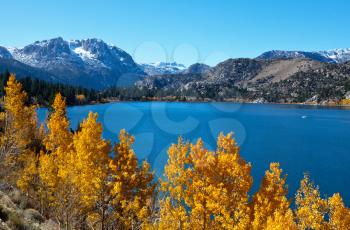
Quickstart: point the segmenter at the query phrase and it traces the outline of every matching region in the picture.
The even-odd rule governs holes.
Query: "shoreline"
[[[193,103],[226,103],[249,104],[272,105],[288,105],[311,106],[317,107],[342,108],[349,108],[350,110],[350,104],[341,104],[331,103],[327,104],[323,103],[289,103],[267,102],[258,102],[242,100],[235,100],[231,99],[225,100],[214,100],[207,98],[206,98],[202,100],[180,100],[165,98],[146,98],[139,100],[135,100],[131,99],[127,100],[122,100],[115,98],[108,98],[101,101],[94,101],[87,103],[78,104],[72,105],[68,105],[68,107],[94,105],[122,102],[170,102]],[[45,106],[39,106],[42,107],[47,107]]]

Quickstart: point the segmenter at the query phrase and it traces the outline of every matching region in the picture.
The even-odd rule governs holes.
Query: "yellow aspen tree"
[[[188,165],[188,160],[189,144],[183,142],[182,138],[179,139],[177,144],[172,144],[168,150],[168,160],[166,165],[164,169],[164,174],[167,180],[160,180],[162,194],[166,197],[160,202],[160,212],[159,229],[189,229],[189,218],[188,214],[189,210],[185,203],[184,199],[187,195],[186,190],[189,180],[186,165]]]
[[[28,98],[26,92],[22,89],[22,85],[16,80],[15,75],[11,74],[9,78],[5,90],[4,104],[5,112],[3,115],[4,129],[3,135],[1,137],[1,155],[6,157],[0,162],[5,164],[0,167],[2,167],[8,183],[15,184],[21,189],[28,198],[40,202],[35,202],[36,207],[42,211],[43,206],[41,201],[40,184],[40,179],[38,173],[39,153],[42,148],[42,143],[44,135],[44,128],[42,124],[39,129],[37,125],[37,115],[35,110],[36,106],[25,104]]]
[[[298,227],[294,220],[294,216],[292,210],[290,209],[286,210],[288,211],[282,210],[284,211],[278,210],[276,210],[273,215],[271,215],[267,218],[267,222],[265,228],[265,229],[270,230],[298,230]]]
[[[270,169],[265,172],[265,176],[262,182],[258,192],[253,196],[252,207],[252,229],[261,229],[265,228],[268,217],[272,217],[275,211],[278,211],[279,214],[282,215],[288,210],[290,204],[286,196],[288,192],[286,182],[286,176],[282,176],[282,170],[279,166],[279,163],[270,163]]]
[[[215,166],[215,157],[213,152],[211,152],[204,148],[202,140],[200,138],[195,145],[191,144],[190,147],[190,151],[189,160],[191,167],[188,173],[191,182],[187,182],[188,186],[186,193],[185,200],[191,211],[190,218],[190,222],[191,228],[198,229],[205,229],[216,228],[213,216],[215,211],[216,217],[221,210],[220,203],[217,198],[221,195],[220,188],[216,189],[215,185],[211,185],[211,173],[210,168]],[[223,192],[224,194],[223,188],[224,184],[220,184]],[[230,217],[225,221],[231,221]],[[220,169],[214,168],[218,170]]]
[[[26,161],[23,161],[23,169],[21,170],[21,174],[17,182],[17,186],[28,195],[37,193],[39,188],[37,187],[38,185],[39,180],[38,175],[38,155],[33,152],[29,151],[25,154],[26,158]]]
[[[49,117],[47,124],[48,130],[49,131],[44,141],[47,151],[54,151],[59,148],[67,149],[71,143],[72,139],[72,134],[69,129],[70,125],[69,121],[66,114],[66,104],[65,100],[60,93],[57,93],[54,100],[52,107],[53,111]]]
[[[78,189],[74,185],[72,182],[72,173],[75,166],[70,163],[74,162],[72,147],[73,136],[69,129],[69,121],[66,114],[66,105],[65,100],[59,92],[55,97],[52,107],[53,110],[48,119],[47,123],[48,131],[44,141],[46,152],[40,155],[40,162],[39,173],[42,184],[42,195],[43,197],[49,205],[49,216],[55,218],[60,224],[68,229],[75,226],[80,222],[79,218],[82,216],[81,207]]]
[[[5,112],[3,115],[4,128],[4,132],[1,138],[1,149],[2,155],[10,156],[16,158],[23,153],[29,148],[31,143],[34,138],[36,130],[36,118],[35,107],[31,106],[26,106],[25,103],[27,99],[27,95],[26,92],[22,90],[22,85],[16,80],[15,75],[11,74],[5,88],[4,105]]]
[[[1,147],[8,147],[7,151],[10,151],[10,153],[21,154],[23,150],[29,146],[34,138],[37,130],[37,121],[35,109],[35,106],[26,106],[25,103],[27,99],[27,95],[25,91],[22,90],[22,85],[16,80],[15,75],[11,74],[5,88],[4,107],[6,114],[6,121],[4,138],[7,138],[6,144],[11,144],[10,146],[4,145]]]
[[[220,133],[217,143],[217,150],[213,152],[204,148],[203,142],[199,139],[196,144],[191,144],[190,149],[179,140],[178,146],[174,145],[168,150],[169,156],[168,163],[165,168],[165,173],[167,181],[162,183],[165,196],[162,202],[160,214],[161,219],[159,225],[168,229],[247,229],[249,226],[249,221],[248,192],[252,184],[252,178],[250,174],[251,166],[242,159],[239,154],[239,148],[230,133],[226,136]]]
[[[337,230],[350,229],[350,209],[345,207],[345,206],[341,197],[339,193],[337,193],[328,199],[329,217],[329,227],[332,229]]]
[[[312,183],[309,178],[309,174],[305,174],[303,179],[301,180],[300,187],[297,192],[295,200],[296,208],[296,212],[295,210],[298,226],[302,229],[321,229],[326,227],[325,217],[327,210],[327,202],[320,197],[319,188]]]
[[[42,185],[42,193],[41,191],[42,198],[48,205],[47,216],[56,220],[63,229],[81,229],[85,222],[87,216],[93,209],[89,207],[83,201],[80,189],[73,181],[76,177],[75,170],[75,152],[71,149],[67,152],[63,151],[62,148],[58,148],[55,152],[55,154],[51,153],[52,154],[42,153],[40,156],[40,162],[39,173]],[[64,156],[66,157],[65,161],[56,161],[56,158],[61,158],[57,156]]]
[[[53,111],[49,117],[47,122],[48,132],[44,139],[44,143],[48,154],[41,154],[40,161],[41,161],[40,168],[40,174],[42,181],[46,184],[48,189],[51,194],[54,194],[57,186],[60,180],[64,180],[63,176],[64,172],[67,172],[67,163],[66,161],[68,157],[69,151],[68,147],[72,142],[72,134],[69,130],[69,121],[66,115],[66,105],[64,100],[60,93],[58,93],[55,98],[52,107]]]
[[[125,130],[121,130],[119,136],[119,143],[114,146],[114,158],[110,163],[112,182],[114,185],[112,191],[111,190],[113,199],[112,202],[114,209],[114,217],[116,220],[118,228],[127,229],[135,229],[141,226],[149,224],[155,192],[155,188],[156,184],[153,181],[154,177],[150,170],[149,164],[145,161],[140,166],[132,147],[134,141],[134,137],[128,134]]]
[[[221,133],[218,138],[217,144],[217,148],[215,152],[210,152],[203,147],[203,143],[200,139],[195,145],[191,145],[189,160],[192,167],[190,172],[191,182],[188,187],[188,193],[191,194],[187,202],[191,209],[191,226],[202,229],[212,228],[239,229],[246,229],[249,225],[248,191],[250,190],[252,183],[252,178],[250,174],[251,169],[251,165],[243,160],[239,154],[239,148],[232,137],[232,133],[225,136]]]
[[[102,125],[97,122],[97,113],[90,112],[87,118],[80,124],[80,131],[74,134],[73,138],[74,152],[70,158],[68,164],[72,165],[73,175],[72,179],[75,186],[79,189],[81,201],[85,206],[85,210],[89,212],[88,221],[94,228],[99,227],[104,230],[107,219],[106,213],[109,207],[108,204],[110,200],[110,192],[112,185],[110,184],[109,171],[110,156],[109,156],[111,149],[110,143],[102,138]]]
[[[35,106],[26,106],[27,95],[25,91],[22,90],[22,85],[16,80],[15,75],[11,74],[5,88],[4,106],[5,110],[5,122],[4,133],[1,138],[1,155],[6,155],[5,166],[8,170],[8,176],[12,182],[16,181],[17,185],[25,192],[29,195],[29,192],[35,190],[34,185],[37,181],[37,170],[36,168],[38,161],[37,155],[41,147],[40,133],[37,124],[37,118],[35,110]]]

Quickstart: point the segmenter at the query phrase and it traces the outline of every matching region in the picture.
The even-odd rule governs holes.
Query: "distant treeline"
[[[163,88],[152,89],[133,87],[112,87],[102,90],[89,89],[78,86],[69,85],[65,84],[46,81],[28,76],[19,79],[24,89],[28,95],[28,104],[31,103],[38,104],[44,106],[48,106],[53,103],[55,95],[59,92],[66,98],[67,105],[74,105],[104,102],[107,102],[112,100],[131,101],[153,100],[156,98],[165,98],[169,100],[185,101],[189,97],[197,98],[199,100],[206,98],[211,98],[217,100],[223,100],[214,92],[218,92],[217,88],[213,86],[212,88],[204,90],[204,92],[195,89],[182,92],[172,89],[161,89]],[[4,97],[4,88],[9,77],[10,73],[7,71],[0,74],[0,97]]]
[[[150,90],[140,89],[136,87],[122,88],[124,87],[113,87],[103,90],[88,89],[83,87],[51,82],[37,79],[29,76],[19,79],[24,89],[28,95],[28,103],[33,103],[45,106],[52,104],[55,96],[59,91],[66,99],[66,104],[71,105],[86,104],[94,102],[104,102],[110,99],[119,100],[142,100],[146,98],[150,98],[160,96],[159,92],[155,90]],[[0,74],[0,97],[4,97],[4,88],[11,73],[7,71]]]
[[[100,94],[101,93],[93,89],[87,89],[82,87],[50,82],[41,80],[34,78],[28,76],[19,80],[22,84],[23,88],[28,94],[28,99],[32,104],[32,102],[36,103],[40,105],[48,105],[52,103],[56,94],[59,92],[65,97],[68,105],[72,105],[88,103],[101,100]],[[4,88],[8,79],[10,75],[10,72],[0,73],[0,96],[3,97],[4,95]]]

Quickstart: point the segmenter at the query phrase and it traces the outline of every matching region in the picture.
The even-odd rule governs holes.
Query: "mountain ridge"
[[[213,96],[222,90],[218,88],[225,88],[226,92],[238,89],[249,92],[250,97],[254,99],[260,95],[251,92],[266,92],[266,88],[277,87],[280,81],[289,81],[297,76],[299,82],[303,76],[313,76],[313,80],[322,80],[325,76],[318,74],[322,73],[326,75],[336,74],[335,78],[344,80],[343,75],[347,78],[350,73],[346,72],[339,73],[328,67],[333,64],[333,68],[348,69],[343,67],[350,59],[350,49],[339,49],[324,51],[309,52],[305,51],[288,51],[274,50],[265,52],[255,58],[231,58],[220,63],[213,67],[204,64],[196,63],[188,67],[175,62],[163,62],[144,64],[136,63],[127,52],[111,44],[106,43],[102,39],[92,38],[76,40],[65,40],[61,37],[33,42],[21,48],[7,48],[0,45],[0,71],[8,70],[17,73],[18,77],[31,76],[44,80],[97,89],[104,89],[116,86],[121,87],[130,87],[134,86],[148,88],[161,88],[170,89],[174,92],[198,90],[202,87],[200,94],[205,94],[212,91]],[[331,79],[327,84],[336,85]],[[231,97],[236,93],[229,93]],[[266,94],[259,97],[266,98]],[[225,91],[220,93],[225,96]]]
[[[65,41],[62,37],[47,40],[37,41],[22,48],[15,48],[7,49],[11,56],[3,49],[0,52],[1,57],[15,60],[33,68],[36,68],[55,76],[58,81],[91,88],[101,89],[117,85],[122,86],[132,86],[135,81],[140,79],[146,75],[137,65],[128,53],[115,46],[109,45],[100,39],[86,39]]]
[[[154,75],[173,74],[177,74],[185,70],[186,68],[186,66],[182,64],[180,64],[176,62],[157,62],[155,63],[140,63],[139,65],[142,70],[146,73],[151,76]]]
[[[207,72],[200,74],[184,74],[156,76],[152,76],[136,83],[138,88],[155,92],[155,94],[165,94],[157,91],[164,88],[168,94],[177,98],[188,98],[198,100],[210,99],[215,100],[232,100],[256,102],[293,103],[319,103],[323,104],[336,103],[348,98],[350,94],[350,61],[342,63],[327,63],[304,58],[284,59],[259,59],[240,58],[236,59],[229,59],[212,68]]]
[[[255,58],[258,59],[262,59],[269,60],[285,58],[285,59],[302,58],[307,58],[318,61],[330,63],[343,63],[350,60],[350,48],[347,48],[343,49],[337,49],[322,51],[293,51],[277,50],[273,50],[265,52]]]

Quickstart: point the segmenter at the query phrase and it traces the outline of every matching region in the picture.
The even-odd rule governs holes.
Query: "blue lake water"
[[[89,111],[99,112],[99,121],[103,123],[104,130],[103,137],[115,142],[120,129],[125,129],[135,136],[136,140],[134,147],[139,159],[147,159],[151,164],[157,176],[162,176],[163,169],[167,159],[166,151],[170,144],[176,142],[180,134],[185,140],[194,141],[201,136],[208,149],[214,149],[217,136],[221,131],[225,133],[234,132],[237,141],[241,148],[241,155],[252,164],[252,173],[254,180],[252,191],[256,191],[264,174],[269,167],[269,162],[280,162],[282,168],[288,175],[289,195],[294,196],[304,172],[310,173],[312,179],[320,188],[322,194],[329,196],[336,192],[340,192],[348,206],[350,205],[350,110],[335,108],[309,106],[281,105],[239,104],[231,103],[196,103],[154,102],[120,102],[96,105],[78,106],[68,108],[68,115],[71,120],[71,128],[76,129],[78,125],[87,115]],[[38,109],[39,118],[42,122],[47,115],[47,109]]]

